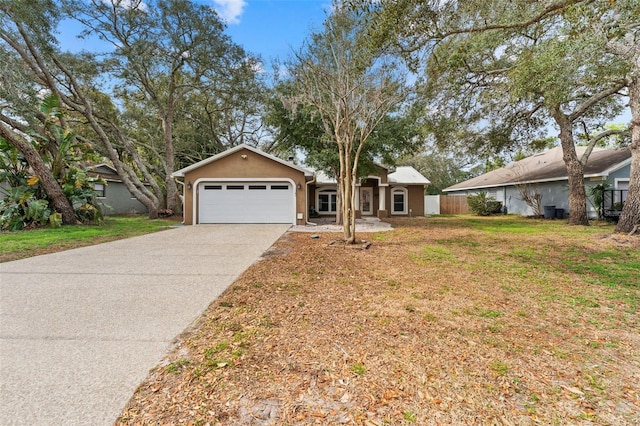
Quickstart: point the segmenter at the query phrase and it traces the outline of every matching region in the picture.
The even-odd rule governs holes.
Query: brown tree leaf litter
[[[516,233],[488,232],[458,219],[429,219],[393,220],[394,232],[357,235],[373,243],[368,250],[349,250],[327,244],[341,235],[324,233],[316,240],[303,233],[287,233],[260,261],[245,272],[207,311],[190,332],[184,334],[162,364],[154,369],[129,402],[117,424],[256,425],[461,425],[599,424],[624,425],[640,424],[640,326],[636,305],[640,280],[621,284],[631,292],[595,283],[585,273],[575,273],[562,259],[567,252],[578,261],[592,254],[619,250],[640,265],[637,239],[618,240],[557,226],[548,232]]]

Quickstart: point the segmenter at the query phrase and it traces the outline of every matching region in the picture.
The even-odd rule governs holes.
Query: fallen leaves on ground
[[[358,235],[374,244],[367,250],[350,250],[327,244],[340,236],[326,233],[316,240],[303,233],[287,233],[261,260],[246,271],[207,311],[192,331],[184,334],[162,364],[153,370],[126,407],[118,424],[257,425],[336,425],[463,424],[494,425],[561,424],[638,424],[640,417],[640,338],[637,308],[638,282],[622,283],[619,289],[597,284],[564,262],[567,256],[577,261],[589,254],[625,249],[639,263],[637,240],[625,239],[622,247],[614,241],[577,231],[518,233],[488,232],[457,218],[433,219],[393,220],[394,232]],[[618,294],[628,289],[631,295]]]

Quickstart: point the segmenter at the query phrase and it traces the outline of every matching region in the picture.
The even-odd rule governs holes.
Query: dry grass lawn
[[[262,260],[243,274],[209,309],[194,328],[182,336],[164,362],[152,371],[127,406],[117,424],[260,425],[445,425],[471,425],[586,424],[631,425],[640,423],[640,237],[611,236],[612,226],[570,227],[558,221],[542,221],[512,217],[479,218],[462,216],[392,220],[394,232],[358,235],[374,242],[367,251],[328,245],[340,234],[323,234],[317,240],[304,233],[287,233]]]

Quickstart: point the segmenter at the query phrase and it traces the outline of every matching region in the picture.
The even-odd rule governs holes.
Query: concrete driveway
[[[0,425],[111,425],[149,370],[159,362],[175,338],[183,331],[247,268],[253,263],[288,229],[290,225],[201,225],[182,227],[147,235],[79,249],[0,264]]]

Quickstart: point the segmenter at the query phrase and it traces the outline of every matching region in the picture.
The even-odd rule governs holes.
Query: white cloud
[[[214,8],[220,17],[229,24],[237,24],[240,22],[240,18],[247,3],[243,0],[213,0]]]

